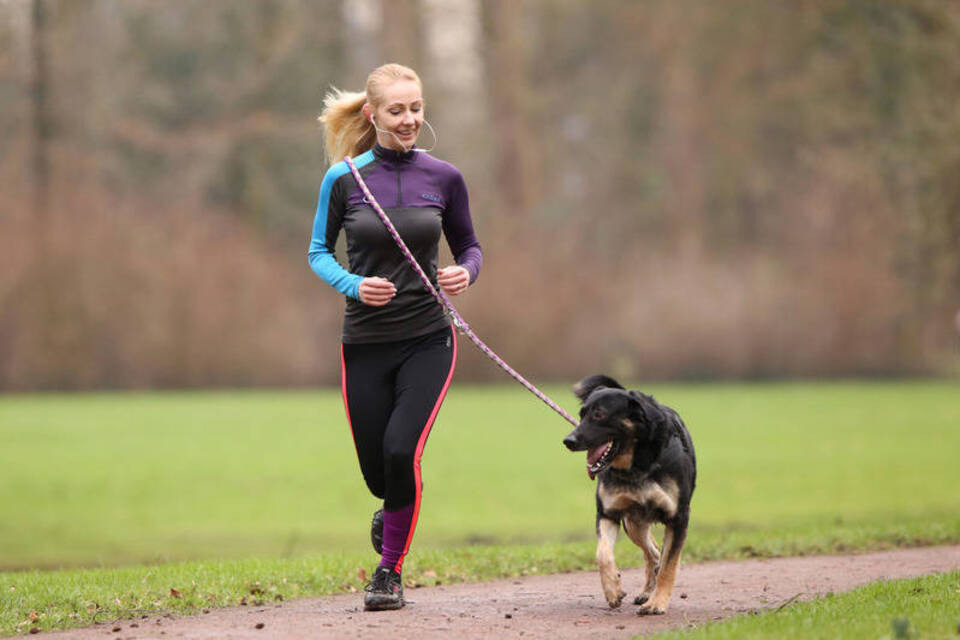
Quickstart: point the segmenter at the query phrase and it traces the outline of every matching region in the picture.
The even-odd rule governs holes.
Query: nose
[[[576,451],[579,445],[579,439],[577,435],[575,430],[574,430],[564,438],[563,443],[568,449],[572,451]]]

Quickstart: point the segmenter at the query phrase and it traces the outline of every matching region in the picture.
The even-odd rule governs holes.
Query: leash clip
[[[446,312],[449,317],[451,322],[460,335],[466,335],[466,326],[464,322],[459,318],[458,314],[455,314],[450,308]]]

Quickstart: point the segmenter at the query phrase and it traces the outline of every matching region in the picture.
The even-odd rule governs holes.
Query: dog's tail
[[[573,386],[573,391],[576,396],[581,402],[585,402],[588,396],[595,390],[602,387],[620,389],[625,389],[617,381],[607,376],[600,374],[585,377]]]

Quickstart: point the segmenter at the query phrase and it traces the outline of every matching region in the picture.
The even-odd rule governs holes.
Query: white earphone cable
[[[392,135],[405,152],[409,152],[412,148],[408,148],[394,132],[382,129],[377,126],[373,117],[370,117],[370,122],[378,133],[383,133]],[[430,130],[434,138],[434,142],[432,146],[427,149],[423,149],[417,148],[412,150],[419,152],[429,152],[436,148],[438,141],[438,137],[435,130],[426,118],[424,118],[423,122]]]

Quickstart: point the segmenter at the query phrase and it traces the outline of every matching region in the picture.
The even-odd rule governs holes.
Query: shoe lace
[[[366,586],[366,591],[387,591],[389,582],[392,572],[388,567],[380,567],[375,571],[370,584]]]
[[[390,571],[387,577],[387,586],[391,592],[399,592],[402,588],[402,579],[400,574],[394,571]]]

